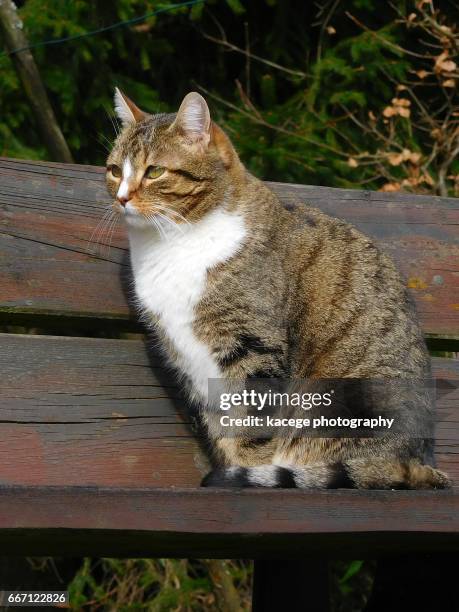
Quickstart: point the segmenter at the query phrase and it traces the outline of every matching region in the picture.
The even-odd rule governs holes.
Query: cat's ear
[[[147,115],[133,103],[120,89],[116,87],[114,96],[115,110],[117,117],[121,120],[123,127],[143,120]]]
[[[205,146],[209,145],[210,137],[211,122],[209,109],[205,100],[198,92],[191,92],[186,95],[181,104],[174,122],[170,128],[180,130],[187,139],[193,143],[200,144]]]

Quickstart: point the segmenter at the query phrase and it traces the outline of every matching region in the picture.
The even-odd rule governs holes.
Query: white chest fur
[[[131,259],[134,274],[136,294],[143,309],[156,315],[161,326],[174,346],[178,356],[177,367],[191,379],[195,392],[205,400],[208,390],[208,379],[221,377],[220,369],[206,344],[197,339],[193,331],[195,308],[205,291],[208,270],[233,256],[241,246],[246,234],[244,219],[240,216],[217,209],[197,223],[191,225],[181,224],[179,230],[165,228],[166,236],[161,237],[154,227],[129,227]]]

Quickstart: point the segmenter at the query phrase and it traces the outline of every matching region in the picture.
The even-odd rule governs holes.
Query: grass
[[[107,611],[126,611],[147,610],[153,612],[250,612],[251,606],[252,563],[248,561],[222,560],[168,559],[127,559],[123,560],[110,558],[94,559],[86,558],[69,586],[71,610]],[[337,561],[331,564],[330,581],[331,612],[359,612],[364,609],[372,589],[375,562],[355,560],[351,561]]]
[[[94,559],[86,558],[81,567],[69,586],[71,608],[77,610],[109,610],[124,611],[147,610],[153,612],[194,612],[222,610],[230,612],[242,612],[250,609],[251,564],[243,561],[216,560],[130,559],[123,560],[110,558]]]

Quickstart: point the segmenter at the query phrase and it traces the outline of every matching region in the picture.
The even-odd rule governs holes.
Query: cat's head
[[[196,221],[221,202],[234,182],[243,175],[243,168],[227,136],[211,119],[207,103],[200,94],[193,92],[184,97],[177,114],[148,114],[139,109],[130,99],[117,89],[115,95],[115,111],[122,124],[122,129],[108,158],[106,178],[108,190],[114,199],[113,207],[125,216],[127,223],[136,226],[152,226],[165,217],[177,224]]]

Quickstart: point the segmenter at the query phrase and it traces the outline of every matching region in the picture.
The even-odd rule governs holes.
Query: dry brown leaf
[[[411,106],[411,101],[405,98],[393,98],[392,100],[392,104],[394,104],[396,106],[407,107]]]
[[[402,159],[405,161],[409,159],[412,153],[409,149],[405,148],[402,151]]]
[[[442,69],[440,67],[443,62],[449,57],[448,51],[443,51],[440,55],[436,57],[435,62],[435,68],[438,72],[439,71]]]
[[[132,29],[136,32],[141,33],[145,33],[150,32],[153,27],[153,24],[149,23],[145,23],[141,24],[132,26]]]
[[[384,118],[385,117],[391,117],[397,114],[397,110],[393,107],[391,106],[387,106],[383,111]]]
[[[430,74],[429,72],[423,69],[422,69],[418,71],[417,70],[416,74],[419,78],[423,79]]]
[[[348,165],[352,168],[355,168],[359,166],[359,165],[358,161],[354,158],[353,159],[352,157],[347,160]]]
[[[368,114],[369,119],[372,121],[376,121],[376,117],[374,113],[372,112],[374,111],[369,111]]]
[[[399,191],[401,186],[399,182],[395,182],[393,183],[387,183],[381,187],[379,191],[388,192],[394,192]]]
[[[449,80],[445,80],[442,84],[443,87],[448,88],[454,88],[456,85],[456,81],[453,79],[447,79]]]
[[[415,20],[417,16],[417,14],[415,13],[411,13],[407,18],[408,22],[411,22]]]
[[[448,61],[443,62],[441,66],[443,70],[447,72],[451,72],[455,70],[457,66],[457,65],[454,61],[450,60],[446,60]]]
[[[402,182],[402,186],[413,187],[418,185],[419,184],[419,180],[413,177],[412,178],[408,178],[403,180]]]
[[[449,59],[448,60],[449,55],[448,51],[444,50],[440,55],[436,57],[435,64],[435,72],[451,72],[455,70],[457,66],[455,62]]]
[[[397,166],[401,164],[403,160],[402,154],[389,154],[388,156],[388,160],[391,165],[393,166]]]
[[[330,35],[334,35],[336,33],[336,29],[332,26],[328,26],[326,29],[327,33]]]
[[[399,86],[398,84],[396,88],[398,92],[399,91],[407,90],[407,87],[405,85],[399,84]]]
[[[406,118],[410,117],[410,109],[401,107],[400,107],[398,109],[398,114],[403,117]]]
[[[413,163],[414,164],[416,164],[421,160],[422,156],[420,153],[412,152],[410,156],[409,157],[409,161]]]

